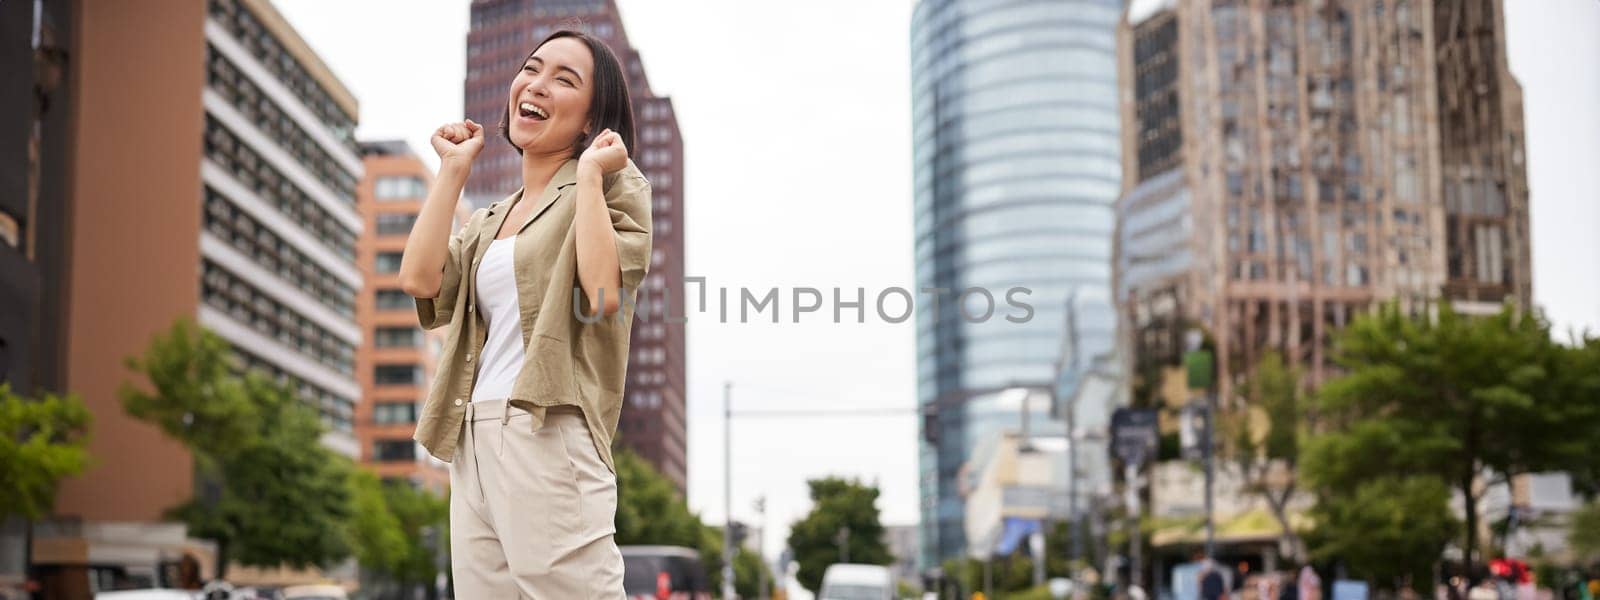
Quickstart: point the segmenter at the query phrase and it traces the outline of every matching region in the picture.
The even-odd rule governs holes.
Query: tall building
[[[921,0],[914,9],[910,31],[913,122],[915,255],[918,287],[951,289],[936,302],[917,302],[918,394],[924,413],[920,459],[922,565],[926,567],[967,552],[963,524],[963,466],[978,443],[1020,423],[1024,411],[1036,414],[1037,423],[1050,418],[1052,407],[1008,404],[1000,391],[1013,386],[1052,388],[1058,401],[1072,396],[1084,370],[1115,344],[1115,314],[1110,303],[1113,205],[1121,186],[1114,31],[1121,9],[1119,0],[1027,0],[1003,3],[980,0]],[[983,314],[982,295],[957,296],[962,290],[981,286],[1001,301],[1013,285],[1032,289],[1023,299],[1034,308],[1031,319],[1018,324],[999,317],[976,323],[962,314]]]
[[[1119,201],[1118,293],[1138,373],[1150,376],[1158,366],[1177,364],[1186,329],[1203,328],[1215,346],[1221,398],[1228,399],[1237,379],[1268,349],[1281,349],[1289,359],[1307,365],[1312,385],[1327,378],[1331,335],[1372,303],[1394,300],[1414,309],[1445,298],[1468,312],[1494,311],[1503,302],[1529,303],[1528,201],[1522,142],[1520,91],[1507,66],[1499,1],[1492,0],[1317,0],[1293,3],[1258,0],[1158,0],[1134,5],[1121,29],[1125,193]]]
[[[449,487],[447,465],[421,450],[411,437],[443,344],[444,330],[422,331],[411,297],[400,288],[397,274],[407,239],[431,185],[432,173],[403,141],[361,142],[365,175],[357,188],[358,208],[363,218],[363,233],[358,240],[357,259],[366,283],[356,304],[356,319],[363,329],[364,341],[356,353],[357,377],[361,381],[363,401],[355,409],[355,428],[363,463],[385,480],[403,480],[441,494]],[[466,212],[464,201],[458,212]]]
[[[676,484],[680,493],[687,493],[685,325],[668,321],[665,314],[684,315],[683,148],[671,99],[653,93],[637,51],[629,44],[614,0],[473,0],[468,41],[468,71],[464,91],[467,116],[494,130],[509,102],[509,84],[535,45],[557,29],[579,29],[604,41],[617,56],[626,72],[636,121],[636,142],[629,155],[645,174],[653,188],[653,252],[649,274],[638,293],[641,304],[633,326],[624,404],[617,433],[621,443],[635,451]],[[489,140],[466,186],[466,196],[476,207],[484,207],[521,187],[519,154],[499,137]]]
[[[33,389],[78,393],[94,414],[90,470],[61,484],[53,518],[37,525],[32,551],[47,586],[87,596],[91,582],[110,583],[110,566],[129,566],[128,576],[153,579],[156,565],[193,553],[206,560],[209,552],[189,542],[183,525],[163,521],[163,512],[195,495],[193,458],[180,443],[124,413],[117,389],[125,382],[138,383],[123,361],[144,351],[153,336],[185,317],[222,336],[236,351],[238,368],[259,368],[294,388],[330,426],[324,444],[351,457],[358,453],[351,420],[360,389],[354,376],[355,347],[362,340],[353,309],[363,278],[354,261],[356,238],[362,228],[353,193],[363,168],[352,135],[358,112],[352,95],[266,0],[213,0],[203,3],[159,0],[151,3],[46,3],[40,55],[57,56],[49,96],[34,183],[41,230],[27,232],[43,280]]]

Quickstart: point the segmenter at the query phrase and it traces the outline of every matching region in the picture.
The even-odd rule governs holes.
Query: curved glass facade
[[[1050,386],[1065,398],[1093,357],[1110,350],[1115,336],[1109,289],[1115,201],[1121,181],[1116,82],[1115,26],[1122,10],[1120,0],[922,0],[915,8],[910,29],[915,193],[914,213],[918,287],[947,289],[938,303],[917,303],[919,403],[937,406],[924,421],[921,449],[922,566],[966,554],[959,469],[979,442],[999,429],[1019,426],[1022,410],[990,402],[997,391],[1012,386]],[[961,289],[986,287],[994,298],[995,314],[982,323],[962,316]],[[1021,324],[1004,318],[1026,314],[1006,301],[1013,286],[1031,290],[1015,299],[1032,306],[1032,318]],[[983,315],[983,299],[967,296],[966,315]],[[1034,423],[1043,424],[1050,407],[1036,406]]]

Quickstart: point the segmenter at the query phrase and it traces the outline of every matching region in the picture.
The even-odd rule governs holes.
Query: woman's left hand
[[[619,134],[606,128],[601,134],[596,137],[588,148],[584,150],[579,159],[579,168],[595,169],[599,174],[604,175],[620,170],[627,164],[628,156],[628,151]]]

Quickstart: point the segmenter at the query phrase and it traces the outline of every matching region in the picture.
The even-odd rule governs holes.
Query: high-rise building
[[[182,317],[197,322],[231,343],[240,369],[257,368],[285,383],[319,411],[328,429],[323,444],[350,457],[357,454],[351,416],[360,391],[353,367],[361,333],[354,320],[356,292],[363,285],[354,245],[362,226],[353,195],[363,167],[352,134],[358,114],[356,100],[267,0],[210,0],[204,3],[157,0],[149,3],[46,3],[44,44],[64,56],[44,120],[44,131],[36,178],[37,199],[46,229],[30,233],[49,292],[39,304],[38,363],[33,388],[79,394],[94,415],[89,471],[62,483],[52,518],[37,524],[32,550],[45,584],[72,597],[90,595],[90,582],[111,583],[112,572],[154,579],[156,566],[191,553],[209,561],[208,551],[189,542],[183,525],[164,521],[163,512],[194,497],[193,458],[183,445],[124,413],[117,389],[125,382],[142,384],[123,362]]]
[[[1390,299],[1416,309],[1444,299],[1469,312],[1495,311],[1506,300],[1526,305],[1530,299],[1527,188],[1523,163],[1520,88],[1508,71],[1498,0],[1324,0],[1273,2],[1262,0],[1157,0],[1135,3],[1120,30],[1123,104],[1125,193],[1119,201],[1118,293],[1137,373],[1178,362],[1186,329],[1203,329],[1215,346],[1221,398],[1229,398],[1236,379],[1271,348],[1308,367],[1312,385],[1328,377],[1330,337],[1358,312]]]
[[[442,494],[450,482],[446,465],[422,450],[411,438],[443,343],[444,329],[421,330],[413,301],[399,286],[397,273],[409,234],[428,194],[433,174],[404,141],[361,142],[365,175],[358,187],[357,196],[364,229],[357,243],[357,259],[366,283],[356,302],[356,319],[363,329],[364,341],[356,353],[357,377],[362,383],[363,400],[355,409],[355,428],[363,463],[385,480],[401,480]],[[457,213],[468,210],[463,200]]]
[[[1044,405],[1025,407],[1005,400],[1022,396],[998,393],[1013,386],[1052,389],[1057,400],[1071,397],[1085,369],[1115,345],[1115,314],[1110,302],[1113,207],[1121,182],[1114,33],[1121,9],[1119,0],[921,0],[914,9],[911,27],[915,250],[918,287],[948,289],[936,304],[926,297],[917,303],[918,397],[924,412],[920,458],[922,566],[967,553],[963,522],[963,466],[979,443],[1004,428],[1017,428],[1024,411],[1035,413],[1036,431],[1055,411]],[[967,288],[984,287],[1001,303],[1013,285],[1031,289],[1022,299],[1034,309],[1024,324],[997,317],[977,322],[967,317],[984,313],[982,294],[962,294]]]
[[[684,315],[683,148],[671,99],[652,92],[638,52],[629,44],[614,0],[473,0],[468,41],[468,72],[465,84],[465,105],[468,116],[494,131],[508,105],[510,83],[535,45],[557,29],[577,29],[603,40],[617,56],[627,76],[636,123],[636,146],[628,149],[631,157],[653,186],[653,243],[650,273],[637,293],[641,303],[633,325],[624,404],[617,433],[621,443],[635,451],[685,492],[687,483],[685,325],[668,321],[665,314]],[[476,207],[483,207],[521,188],[520,156],[497,136],[491,136],[469,179],[465,195]]]

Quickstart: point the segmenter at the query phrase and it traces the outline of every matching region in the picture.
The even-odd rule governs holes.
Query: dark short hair
[[[631,155],[635,150],[635,124],[630,94],[624,70],[615,55],[605,43],[590,35],[570,29],[562,29],[552,33],[539,43],[517,67],[519,71],[538,49],[555,39],[564,38],[575,38],[587,46],[593,57],[592,92],[588,118],[593,124],[589,133],[581,137],[573,146],[572,158],[576,158],[592,143],[594,136],[608,128],[619,135]],[[502,136],[520,155],[523,151],[512,142],[509,133],[509,122],[512,106],[510,98],[502,111],[498,128]]]

